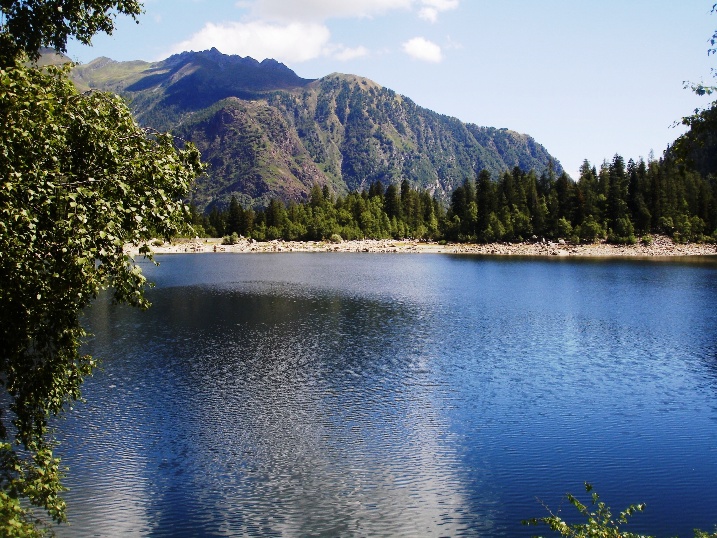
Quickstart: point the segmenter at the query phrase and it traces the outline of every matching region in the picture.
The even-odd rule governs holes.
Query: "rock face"
[[[360,76],[333,74],[318,80],[304,80],[280,62],[224,55],[215,49],[202,52],[184,52],[157,63],[115,62],[103,57],[72,71],[78,87],[112,90],[125,96],[141,124],[173,132],[183,139],[196,143],[211,166],[206,176],[198,181],[193,198],[200,210],[213,205],[224,206],[234,194],[246,205],[265,206],[272,196],[288,201],[306,199],[313,184],[328,185],[338,194],[368,187],[373,181],[396,185],[405,179],[414,187],[430,189],[438,197],[447,198],[455,187],[485,168],[495,175],[515,167],[541,173],[551,165],[558,175],[562,170],[558,161],[530,136],[503,129],[477,126],[421,108],[409,99]]]
[[[195,200],[199,206],[205,206],[216,200],[224,201],[236,194],[247,206],[275,195],[285,200],[300,200],[305,198],[306,194],[313,184],[326,185],[326,177],[313,161],[295,131],[280,112],[266,103],[228,98],[222,105],[197,116],[192,124],[179,130],[182,138],[193,141],[202,152],[203,160],[209,164],[209,175],[196,185]]]

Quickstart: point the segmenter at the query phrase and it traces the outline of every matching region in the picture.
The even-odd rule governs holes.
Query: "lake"
[[[154,306],[145,312],[112,305],[102,296],[87,315],[86,325],[94,335],[85,349],[102,359],[102,367],[85,385],[86,404],[79,404],[59,423],[60,453],[71,470],[66,481],[71,527],[60,527],[59,536],[165,536],[169,537],[258,536],[531,536],[548,530],[522,526],[520,520],[547,515],[544,505],[571,518],[564,494],[569,491],[586,500],[583,483],[589,481],[616,513],[631,503],[647,502],[646,511],[633,517],[627,530],[665,536],[691,536],[694,526],[711,531],[717,523],[717,261],[571,260],[399,254],[195,254],[158,256],[161,266],[142,265],[155,286],[148,294]]]

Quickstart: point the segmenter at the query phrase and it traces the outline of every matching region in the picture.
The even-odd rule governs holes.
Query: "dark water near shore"
[[[583,481],[590,481],[616,512],[633,502],[647,502],[647,511],[634,517],[628,531],[688,537],[695,526],[711,531],[717,523],[717,263],[656,263],[622,260],[522,260],[434,255],[321,254],[159,256],[161,267],[144,269],[157,285],[149,294],[154,305],[147,313],[97,302],[86,323],[95,336],[86,349],[103,359],[103,367],[86,385],[87,404],[79,404],[60,425],[63,460],[70,467],[68,500],[71,527],[60,528],[59,536],[532,536],[539,529],[522,527],[520,520],[547,514],[535,497],[557,510],[566,491],[583,494]]]

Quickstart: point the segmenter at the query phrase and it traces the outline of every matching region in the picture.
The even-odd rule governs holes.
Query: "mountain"
[[[40,52],[40,56],[37,62],[37,66],[59,65],[63,65],[71,62],[71,59],[67,56],[51,48],[41,47],[39,51]]]
[[[229,56],[213,49],[201,52],[183,52],[159,62],[117,62],[103,57],[73,69],[73,79],[80,89],[109,90],[124,96],[141,124],[170,132],[197,145],[210,168],[206,176],[198,180],[192,197],[199,208],[226,204],[232,195],[238,195],[243,204],[265,206],[271,197],[293,200],[304,200],[313,184],[329,185],[337,194],[368,187],[372,182],[399,183],[406,178],[412,186],[430,189],[444,200],[465,178],[473,178],[485,167],[495,176],[517,166],[524,170],[534,169],[540,174],[551,165],[557,174],[563,171],[558,161],[530,136],[505,129],[481,127],[422,108],[406,97],[362,77],[335,73],[317,80],[303,79],[283,64],[269,59],[259,62],[249,57]]]

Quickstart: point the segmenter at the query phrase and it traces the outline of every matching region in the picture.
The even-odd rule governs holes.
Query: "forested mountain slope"
[[[111,90],[127,97],[138,120],[144,125],[172,132],[198,146],[210,168],[206,176],[197,182],[193,197],[200,210],[212,206],[225,206],[233,194],[246,206],[265,206],[273,196],[286,201],[306,199],[313,184],[328,185],[337,194],[362,189],[379,180],[387,185],[407,180],[414,188],[429,189],[440,198],[447,200],[454,188],[486,169],[496,175],[516,167],[541,173],[551,166],[556,173],[563,172],[558,161],[530,136],[505,129],[477,126],[424,109],[408,99],[367,79],[351,75],[333,74],[314,81],[300,78],[286,66],[275,61],[228,56],[215,50],[181,53],[160,62],[115,62],[104,57],[73,69],[73,78],[79,87]]]

